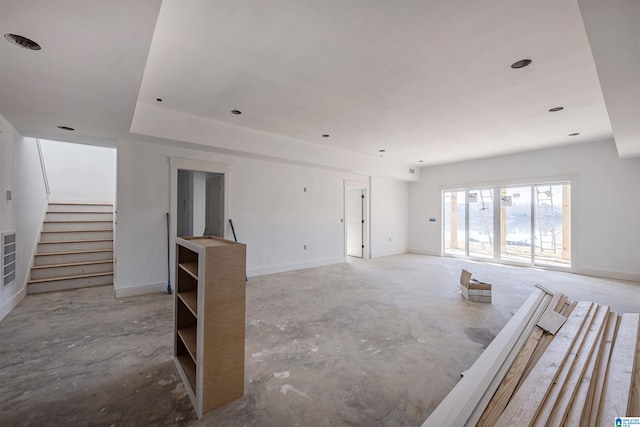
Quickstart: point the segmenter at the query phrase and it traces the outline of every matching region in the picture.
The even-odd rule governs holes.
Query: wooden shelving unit
[[[246,245],[210,236],[206,237],[176,238],[176,269],[174,325],[174,360],[198,417],[204,413],[242,396],[244,392],[245,299]]]

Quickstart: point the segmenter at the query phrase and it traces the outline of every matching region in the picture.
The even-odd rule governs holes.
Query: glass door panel
[[[559,184],[539,184],[534,186],[535,220],[534,231],[535,241],[534,264],[562,267],[570,267],[571,251],[571,227],[570,184],[566,183]]]
[[[469,190],[467,199],[468,205],[468,255],[476,257],[494,258],[493,244],[493,189],[486,188],[484,189]]]
[[[500,199],[500,258],[507,261],[520,262],[530,264],[532,261],[532,244],[531,227],[532,223],[531,212],[531,186],[524,186],[522,187],[513,187],[500,189],[501,194]]]
[[[465,191],[445,191],[444,194],[444,253],[450,255],[466,255],[465,210]]]

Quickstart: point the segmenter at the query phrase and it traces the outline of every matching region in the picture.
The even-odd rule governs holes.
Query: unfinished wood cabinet
[[[245,305],[246,245],[214,237],[176,238],[176,269],[174,325],[174,360],[198,417],[204,413],[242,396],[244,392]]]

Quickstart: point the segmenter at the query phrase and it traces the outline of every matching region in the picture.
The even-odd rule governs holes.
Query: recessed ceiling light
[[[422,160],[418,160],[419,163],[425,162]]]
[[[161,98],[156,98],[157,103],[158,102],[162,102],[164,100]]]
[[[71,127],[67,126],[56,126],[60,129],[70,131],[75,131],[75,129]]]
[[[564,107],[554,107],[548,110],[550,112],[556,112],[560,111],[564,109]]]
[[[243,113],[239,110],[231,110],[231,113],[235,115],[239,115]]]
[[[383,149],[377,150],[381,153],[383,153],[387,150]]]
[[[577,136],[581,134],[578,132],[574,132],[576,133],[571,133],[567,136]]]
[[[323,134],[322,136],[323,138],[327,138],[331,136],[328,134]]]
[[[30,50],[41,50],[41,46],[39,44],[32,40],[23,36],[8,33],[3,36],[9,41],[9,42],[17,46]]]
[[[531,64],[533,60],[529,59],[523,59],[518,61],[517,61],[512,64],[511,63],[511,68],[514,69],[518,69],[523,68]]]

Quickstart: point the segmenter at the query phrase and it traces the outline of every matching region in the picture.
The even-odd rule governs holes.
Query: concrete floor
[[[0,426],[75,426],[88,425],[125,426],[164,425],[278,426],[419,426],[456,383],[460,373],[468,368],[533,290],[535,282],[565,293],[575,299],[596,301],[620,312],[640,312],[640,283],[607,280],[563,273],[468,262],[461,260],[409,254],[251,278],[247,285],[247,299],[245,396],[205,415],[202,420],[197,420],[172,362],[172,298],[164,293],[114,300],[110,286],[29,296],[0,323]],[[456,288],[462,267],[471,271],[476,278],[493,283],[493,304],[464,302]]]

